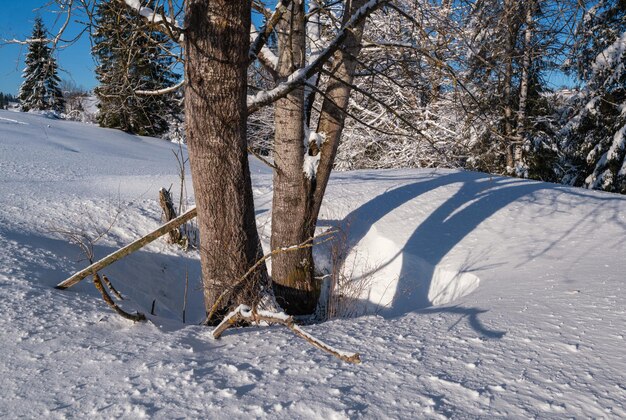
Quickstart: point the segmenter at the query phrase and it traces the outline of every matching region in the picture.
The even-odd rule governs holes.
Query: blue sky
[[[56,34],[56,30],[62,25],[63,16],[52,13],[50,9],[37,9],[49,2],[46,0],[29,0],[13,1],[3,0],[2,11],[0,15],[0,39],[23,39],[29,37],[36,16],[42,16],[47,29]],[[59,76],[63,79],[72,80],[78,85],[88,89],[94,88],[96,82],[94,72],[95,66],[90,54],[90,40],[86,33],[74,44],[65,46],[57,51],[56,55],[60,70]],[[7,93],[16,94],[22,81],[21,76],[24,65],[24,59],[27,47],[20,45],[11,45],[1,44],[0,49],[0,91]],[[73,21],[66,31],[64,38],[72,38],[82,30],[84,26]],[[77,14],[76,19],[81,18]]]
[[[0,92],[16,94],[22,81],[21,75],[24,67],[24,60],[27,49],[25,45],[6,45],[1,42],[5,39],[25,39],[30,35],[36,15],[42,17],[47,29],[55,35],[62,25],[65,15],[59,15],[52,12],[57,9],[54,5],[52,9],[41,9],[44,5],[49,4],[50,0],[1,0],[2,4],[2,13],[0,13]],[[95,87],[97,83],[94,72],[95,65],[90,52],[91,47],[89,36],[85,32],[75,44],[64,46],[55,52],[60,71],[59,76],[63,79],[74,81],[77,85],[89,90]],[[67,30],[64,38],[70,39],[77,35],[85,27],[81,24],[74,21],[81,20],[82,16],[76,15]]]

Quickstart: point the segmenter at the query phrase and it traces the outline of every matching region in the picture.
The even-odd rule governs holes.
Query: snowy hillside
[[[626,258],[626,197],[470,172],[419,170],[359,171],[334,174],[321,217],[322,227],[339,226],[348,234],[346,273],[367,287],[348,304],[362,316],[307,326],[307,330],[336,347],[361,353],[362,365],[348,365],[321,352],[282,327],[234,329],[226,332],[221,340],[211,340],[208,328],[196,325],[203,315],[197,253],[185,253],[160,240],[103,270],[127,299],[121,303],[125,309],[149,312],[154,300],[156,314],[149,323],[135,324],[118,317],[103,302],[89,280],[64,292],[52,287],[85,265],[78,248],[67,240],[67,232],[83,232],[92,238],[109,229],[94,249],[99,258],[150,231],[159,224],[158,189],[172,185],[175,197],[179,193],[175,144],[72,122],[47,119],[37,115],[0,111],[0,398],[0,417],[65,417],[342,418],[535,417],[626,418]],[[258,161],[251,162],[259,227],[267,236],[271,199],[271,172]],[[186,324],[181,323],[185,271],[191,280]]]

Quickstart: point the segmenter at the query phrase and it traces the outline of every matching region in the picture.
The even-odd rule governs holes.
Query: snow
[[[168,17],[163,14],[157,12],[151,8],[146,6],[143,6],[141,0],[125,0],[126,5],[135,10],[142,16],[150,22],[155,23],[160,23],[164,25],[167,29],[174,28],[183,30],[182,25],[173,18]],[[181,32],[178,39],[173,40],[181,43],[184,41],[184,34]]]
[[[303,172],[308,179],[315,179],[321,156],[320,148],[326,137],[325,133],[317,133],[309,129],[305,124],[304,130],[305,150],[303,161]],[[310,146],[313,142],[317,145],[316,149],[318,152],[313,155],[309,155]]]
[[[197,324],[203,319],[198,255],[158,241],[103,270],[126,299],[119,304],[128,311],[142,310],[151,322],[134,324],[111,312],[88,279],[64,292],[52,287],[87,264],[60,231],[79,229],[94,237],[111,227],[94,248],[99,258],[152,230],[159,224],[158,189],[173,184],[172,194],[177,197],[177,163],[171,151],[179,146],[167,142],[31,114],[0,111],[0,404],[0,417],[88,417],[322,418],[567,417],[626,418],[625,280],[626,197],[622,196],[477,173],[446,170],[398,170],[334,173],[321,216],[321,227],[342,227],[347,234],[347,274],[366,285],[348,303],[368,313],[353,319],[338,319],[305,327],[306,332],[336,348],[360,353],[362,365],[349,365],[317,349],[283,327],[230,328],[219,341],[211,339],[211,329]],[[259,226],[266,244],[271,200],[271,169],[252,159],[253,182]],[[190,276],[187,324],[181,323],[185,272]],[[155,298],[155,315],[148,315]]]
[[[620,73],[623,69],[623,65],[619,64],[616,65],[626,52],[626,32],[624,32],[608,47],[599,54],[597,56],[592,66],[594,73],[600,73],[605,70],[612,68],[614,68],[615,73]]]
[[[272,68],[276,69],[278,65],[278,58],[265,44],[259,53],[263,55],[265,61],[270,64]],[[250,43],[252,46],[260,34],[254,24],[251,24]]]

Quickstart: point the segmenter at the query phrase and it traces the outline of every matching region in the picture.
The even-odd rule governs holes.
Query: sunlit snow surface
[[[626,291],[626,197],[469,172],[421,170],[365,171],[333,174],[321,220],[321,228],[340,227],[347,235],[349,273],[369,286],[350,303],[367,315],[304,327],[338,349],[361,352],[362,365],[347,365],[310,346],[283,327],[228,330],[220,341],[211,340],[207,328],[196,325],[202,317],[198,254],[182,252],[160,241],[104,270],[127,299],[120,304],[128,310],[149,311],[154,299],[156,314],[149,323],[132,324],[109,311],[88,279],[65,292],[51,287],[84,265],[77,247],[66,240],[63,232],[85,232],[92,237],[112,226],[108,234],[94,248],[98,258],[155,228],[159,224],[158,188],[171,186],[178,197],[176,144],[34,115],[0,111],[0,417],[99,417],[310,418],[563,417],[626,418]],[[259,227],[267,236],[271,194],[271,172],[256,160],[252,164]],[[186,326],[181,323],[185,272],[189,272],[190,288]]]

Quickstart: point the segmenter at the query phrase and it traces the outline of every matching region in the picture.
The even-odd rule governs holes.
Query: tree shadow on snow
[[[546,188],[547,184],[512,178],[496,177],[486,174],[467,172],[454,172],[437,175],[389,190],[359,207],[346,216],[338,225],[348,231],[349,239],[348,249],[353,249],[368,233],[373,225],[385,216],[404,204],[426,193],[445,186],[460,184],[460,188],[436,209],[412,232],[404,246],[393,259],[401,258],[398,284],[389,306],[380,309],[380,314],[387,318],[395,318],[411,312],[424,313],[444,312],[461,315],[477,333],[489,338],[501,338],[505,332],[492,331],[484,327],[478,317],[485,309],[456,306],[435,306],[440,294],[455,295],[454,287],[463,287],[461,277],[471,275],[471,266],[456,273],[442,273],[436,267],[450,251],[480,224],[499,210],[522,197]],[[435,291],[431,290],[434,280],[439,282]]]
[[[171,321],[182,322],[182,311],[186,278],[189,282],[187,295],[186,324],[196,324],[204,318],[204,305],[202,301],[199,260],[182,255],[168,254],[139,250],[103,269],[101,273],[106,274],[126,299],[119,304],[126,310],[131,311],[137,310],[146,314],[150,313],[154,301],[155,315],[172,328]],[[28,232],[6,231],[0,230],[0,242],[18,243],[19,247],[10,250],[9,258],[26,262],[14,268],[8,277],[25,280],[31,283],[35,289],[40,288],[49,289],[74,273],[85,267],[89,264],[77,246],[65,240]],[[101,299],[100,295],[89,276],[76,285],[66,290],[56,292],[69,295],[76,292]],[[93,249],[97,260],[117,250],[115,247],[96,245]],[[104,310],[106,304],[101,302]]]

